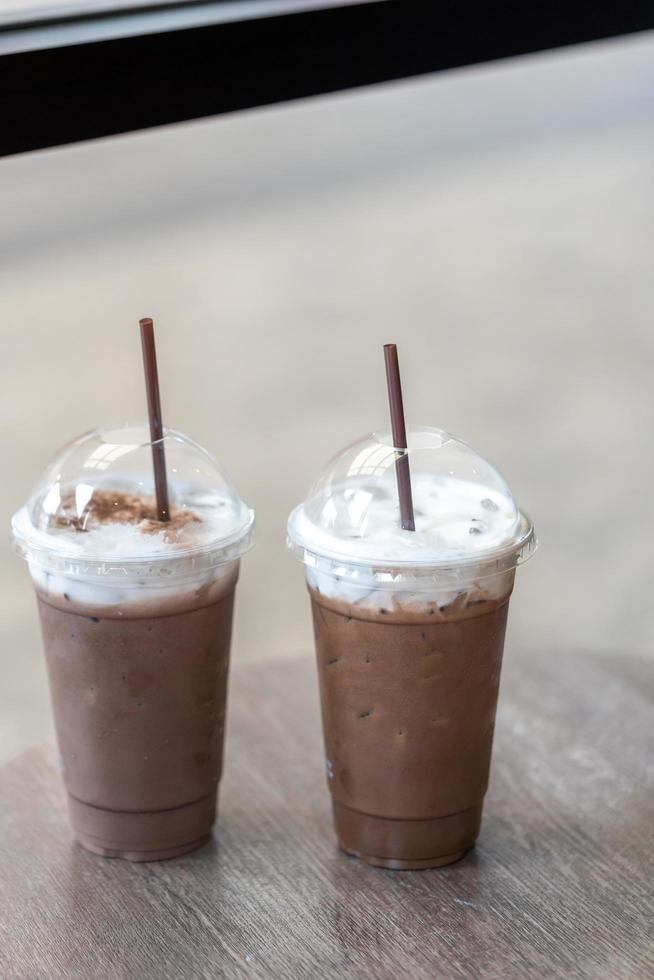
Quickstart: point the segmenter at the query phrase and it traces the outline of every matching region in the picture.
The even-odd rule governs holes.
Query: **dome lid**
[[[330,461],[314,483],[305,501],[291,513],[288,524],[288,543],[294,554],[311,565],[317,558],[352,564],[372,564],[377,567],[424,566],[431,567],[483,561],[493,558],[515,555],[515,563],[526,558],[535,546],[534,530],[528,518],[520,511],[505,480],[495,468],[466,443],[437,428],[415,427],[408,429],[408,450],[394,449],[390,432],[369,434],[352,443]],[[396,478],[396,461],[405,451],[409,459],[416,531],[402,530]]]
[[[182,433],[166,428],[162,442],[165,453],[171,519],[164,523],[157,519],[149,426],[140,424],[98,429],[80,436],[61,450],[43,472],[24,507],[12,519],[13,546],[32,564],[76,574],[128,575],[146,562],[149,574],[170,576],[234,560],[254,544],[254,513],[241,498],[222,468],[208,452]]]

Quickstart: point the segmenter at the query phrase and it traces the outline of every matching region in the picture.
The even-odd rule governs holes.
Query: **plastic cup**
[[[398,454],[387,435],[364,437],[332,459],[303,504],[290,515],[288,532],[290,549],[304,562],[313,615],[327,770],[337,837],[342,849],[374,865],[394,869],[430,868],[453,863],[471,849],[478,835],[488,779],[508,606],[517,565],[533,552],[536,543],[531,523],[517,508],[508,488],[496,470],[469,447],[438,429],[415,429],[409,432],[409,455],[417,531],[401,531],[394,472]]]
[[[163,440],[167,461],[172,522],[163,526],[156,520],[149,439],[146,426],[132,426],[86,434],[60,452],[12,523],[14,547],[28,562],[38,601],[64,785],[68,793],[70,821],[78,842],[103,856],[142,861],[175,857],[196,848],[208,839],[214,822],[222,763],[232,612],[240,556],[254,544],[253,515],[211,456],[183,435],[167,429]]]

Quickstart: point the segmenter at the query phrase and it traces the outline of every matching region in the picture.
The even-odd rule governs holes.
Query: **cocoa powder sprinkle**
[[[165,522],[157,520],[156,500],[128,493],[96,490],[80,515],[76,513],[75,498],[72,493],[62,497],[61,504],[62,511],[53,518],[53,526],[64,529],[66,528],[84,532],[103,524],[127,524],[138,525],[140,531],[147,534],[154,534],[164,531],[167,536],[170,531],[172,538],[182,528],[191,523],[200,523],[201,519],[192,511],[172,507],[169,521]]]

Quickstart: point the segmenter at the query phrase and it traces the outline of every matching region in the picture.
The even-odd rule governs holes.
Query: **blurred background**
[[[535,647],[652,653],[654,610],[650,595],[654,469],[651,445],[654,288],[651,257],[654,250],[654,36],[624,39],[0,161],[0,303],[4,332],[0,377],[4,467],[0,503],[4,528],[57,447],[98,423],[144,418],[145,410],[137,320],[147,314],[156,320],[165,421],[200,441],[221,460],[258,516],[258,546],[243,562],[235,626],[234,663],[309,653],[313,642],[302,571],[284,550],[285,520],[323,463],[348,441],[387,422],[382,343],[399,344],[408,419],[454,431],[496,463],[536,523],[542,549],[517,577],[506,656],[523,658]],[[6,543],[1,550],[0,759],[52,733],[35,605],[26,569]]]

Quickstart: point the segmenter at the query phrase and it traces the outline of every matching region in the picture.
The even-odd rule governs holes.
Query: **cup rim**
[[[287,529],[287,546],[293,555],[306,565],[316,565],[317,560],[329,562],[348,568],[386,571],[397,569],[399,573],[413,572],[417,574],[469,568],[487,565],[514,557],[512,568],[523,564],[532,557],[539,546],[533,523],[525,511],[519,510],[518,535],[503,546],[485,549],[459,557],[445,556],[440,559],[389,559],[373,557],[355,556],[334,550],[320,548],[295,532],[291,533],[291,527],[295,525],[294,519],[304,505],[300,503],[290,514]]]
[[[13,515],[11,523],[11,543],[14,551],[30,564],[44,569],[69,575],[92,578],[99,576],[120,578],[124,584],[126,578],[132,577],[136,580],[159,577],[167,579],[192,576],[203,570],[234,561],[253,548],[255,541],[255,512],[243,503],[246,519],[242,525],[226,537],[189,548],[176,548],[165,554],[143,555],[86,555],[69,546],[55,547],[52,538],[32,525],[26,504]]]

